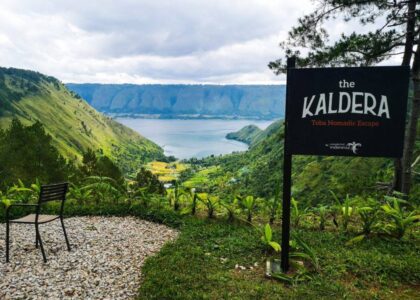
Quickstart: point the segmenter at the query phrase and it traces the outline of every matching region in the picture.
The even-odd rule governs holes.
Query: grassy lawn
[[[321,232],[308,229],[298,231],[300,235],[316,252],[321,262],[321,272],[314,275],[313,279],[296,285],[290,285],[264,278],[265,254],[256,231],[252,227],[241,224],[230,224],[222,220],[186,219],[181,229],[181,234],[178,240],[165,246],[160,253],[148,259],[142,271],[144,280],[139,292],[138,299],[279,299],[283,298],[308,299],[412,299],[420,296],[420,246],[418,241],[399,241],[395,239],[371,239],[353,246],[345,246],[346,238],[335,232]],[[244,270],[234,268],[238,264],[247,268]]]

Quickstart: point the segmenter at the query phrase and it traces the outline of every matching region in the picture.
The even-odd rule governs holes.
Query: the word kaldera
[[[304,100],[302,114],[302,118],[321,115],[334,114],[344,114],[348,113],[357,114],[371,115],[390,119],[388,100],[385,95],[381,95],[380,99],[377,99],[372,93],[356,92],[338,92],[338,98],[336,93],[331,92],[329,93],[323,93],[309,97],[304,97]]]

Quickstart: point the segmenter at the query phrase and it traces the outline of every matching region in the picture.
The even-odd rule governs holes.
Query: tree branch
[[[412,168],[413,168],[417,165],[416,164],[420,162],[420,155],[419,155],[412,164],[411,167]]]

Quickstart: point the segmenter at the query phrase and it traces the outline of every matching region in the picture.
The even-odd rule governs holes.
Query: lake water
[[[218,120],[196,119],[191,120],[171,119],[146,119],[124,118],[116,118],[117,121],[138,132],[142,135],[156,143],[164,149],[166,155],[172,155],[180,159],[183,159],[195,157],[200,158],[212,155],[227,154],[236,151],[244,151],[248,149],[247,145],[243,143],[226,139],[225,137],[227,133],[236,131],[247,125],[253,124],[264,130],[269,125],[274,121],[240,120]]]

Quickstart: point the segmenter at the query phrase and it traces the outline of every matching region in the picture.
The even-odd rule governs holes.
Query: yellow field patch
[[[170,163],[155,161],[148,163],[147,165],[147,169],[149,169],[153,174],[157,175],[160,181],[165,182],[169,182],[177,179],[178,178],[180,173],[188,168],[188,165],[177,162]]]

